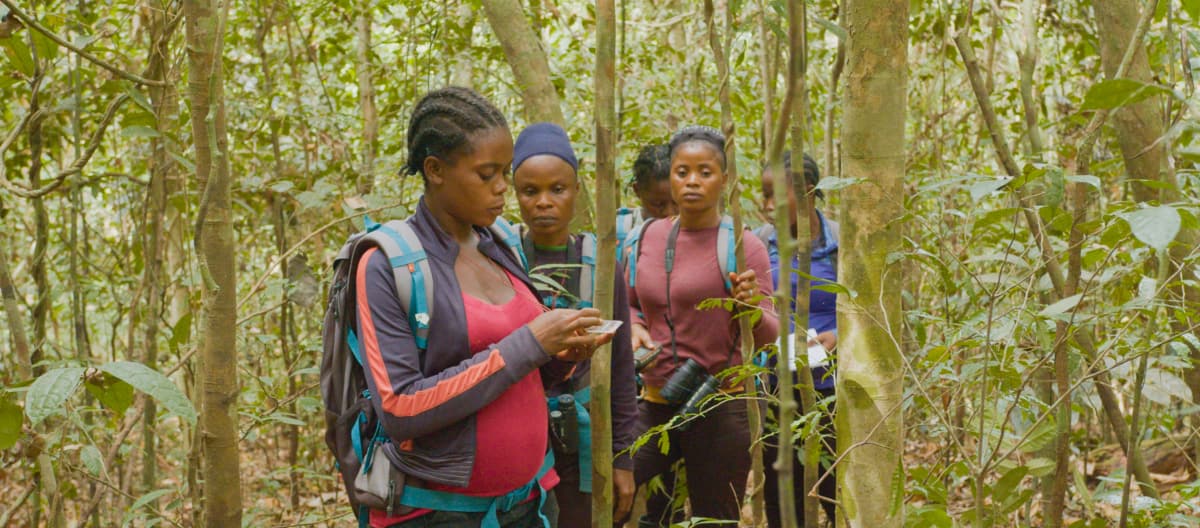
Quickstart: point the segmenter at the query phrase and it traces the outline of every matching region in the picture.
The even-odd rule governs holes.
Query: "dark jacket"
[[[611,407],[613,451],[615,455],[613,463],[614,468],[633,470],[633,459],[629,453],[620,453],[632,445],[637,435],[637,391],[630,331],[629,307],[624,280],[613,280],[613,319],[623,321],[622,325],[617,331],[612,341],[611,370]],[[530,267],[546,264],[558,264],[577,265],[582,264],[578,257],[582,253],[583,237],[573,237],[575,262],[568,262],[565,254],[549,255],[534,248],[531,242],[526,244],[524,250]],[[570,379],[552,384],[547,389],[547,396],[556,396],[569,391],[573,392],[590,384],[590,360],[580,363]],[[575,296],[579,297],[579,269],[572,269],[567,271],[571,278],[564,286]],[[617,262],[614,277],[624,277],[623,265]]]
[[[356,298],[356,326],[362,342],[372,403],[388,436],[392,439],[387,454],[402,472],[416,478],[450,486],[466,487],[472,471],[476,443],[475,414],[532,371],[542,368],[543,379],[563,379],[571,366],[551,358],[525,325],[479,354],[470,351],[461,289],[453,268],[460,247],[440,226],[422,199],[409,222],[427,252],[434,288],[427,350],[418,350],[405,313],[397,296],[393,271],[381,252],[374,252],[365,267],[355,264],[356,284],[363,279],[369,301],[363,307]],[[521,286],[536,292],[518,261],[487,229],[476,228],[479,251],[521,280]],[[368,328],[363,328],[364,309],[371,314]]]

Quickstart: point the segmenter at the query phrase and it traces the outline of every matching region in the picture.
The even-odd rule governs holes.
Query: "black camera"
[[[640,347],[633,352],[635,372],[640,373],[657,361],[661,347],[652,348]]]

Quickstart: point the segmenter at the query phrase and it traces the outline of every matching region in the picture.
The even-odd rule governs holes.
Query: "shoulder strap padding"
[[[528,262],[523,250],[521,231],[502,217],[497,217],[496,221],[488,228],[497,239],[501,241],[515,257],[524,270],[528,271],[529,267]]]
[[[422,350],[426,349],[429,330],[429,325],[433,315],[433,278],[428,259],[419,238],[406,221],[393,220],[386,223],[373,225],[356,243],[355,256],[361,255],[368,247],[376,247],[383,251],[393,271],[398,298],[404,311],[408,314],[409,323],[418,347]]]
[[[736,247],[736,242],[733,231],[733,221],[731,217],[727,216],[723,216],[721,221],[717,239],[717,252],[718,262],[723,280],[727,290],[732,290],[732,283],[728,276],[730,272],[737,272]]]
[[[639,255],[639,248],[642,237],[649,224],[653,223],[657,219],[648,219],[636,225],[632,229],[627,235],[624,243],[625,261],[629,276],[629,287],[633,288],[636,286],[637,262]]]
[[[595,277],[597,240],[593,233],[581,233],[582,241],[582,246],[580,256],[581,264],[579,286],[579,294],[582,304],[587,307],[592,307],[595,296]]]

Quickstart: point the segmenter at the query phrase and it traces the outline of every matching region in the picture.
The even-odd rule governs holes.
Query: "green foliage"
[[[102,365],[98,368],[155,399],[169,411],[178,415],[189,423],[194,425],[197,417],[196,412],[191,402],[178,388],[174,383],[160,373],[151,369],[143,364],[130,361],[118,361]]]

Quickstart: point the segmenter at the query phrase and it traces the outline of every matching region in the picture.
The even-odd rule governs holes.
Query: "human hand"
[[[759,294],[759,287],[755,270],[751,269],[738,274],[733,272],[729,272],[729,278],[732,284],[731,293],[735,300],[741,303],[749,303],[755,296]]]
[[[833,351],[837,345],[837,336],[835,332],[831,331],[825,331],[817,335],[815,339],[812,338],[808,339],[808,345],[811,346],[819,343],[827,352]]]
[[[633,504],[634,496],[636,489],[633,471],[613,468],[614,499],[614,519],[623,519],[630,513]]]
[[[584,329],[601,324],[600,312],[593,308],[580,310],[558,309],[548,311],[540,315],[527,325],[537,341],[548,354],[563,361],[581,361],[589,358],[596,347],[611,341],[613,334],[587,334]]]
[[[654,343],[647,328],[643,325],[639,323],[634,323],[631,327],[631,344],[632,350],[637,350],[641,348],[655,349],[658,345]]]

